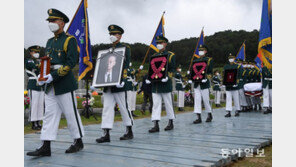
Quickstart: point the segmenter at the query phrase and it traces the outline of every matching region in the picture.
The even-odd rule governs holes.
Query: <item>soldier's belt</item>
[[[51,65],[51,69],[54,70],[56,70],[60,68],[61,67],[63,66],[61,65]]]

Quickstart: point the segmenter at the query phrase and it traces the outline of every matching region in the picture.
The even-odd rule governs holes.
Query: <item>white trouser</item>
[[[30,110],[29,121],[38,121],[43,119],[44,109],[44,91],[29,90],[30,104]]]
[[[221,92],[222,91],[214,91],[215,97],[215,104],[220,104]]]
[[[203,100],[205,108],[205,111],[209,113],[212,113],[211,104],[210,106],[209,97],[209,89],[200,89],[200,85],[196,88],[194,88],[194,94],[195,92],[194,99],[194,113],[199,113],[199,115],[202,111],[202,100]]]
[[[267,87],[263,89],[263,107],[272,107],[272,89],[269,89],[268,84]]]
[[[136,105],[136,93],[138,92],[134,91],[127,91],[127,97],[128,107],[129,111],[135,111]]]
[[[61,95],[54,95],[54,92],[52,87],[46,95],[45,93],[45,114],[44,116],[40,139],[43,140],[55,140],[57,135],[60,120],[62,112],[64,114],[67,121],[67,126],[70,132],[72,138],[75,139],[80,138],[84,136],[84,130],[79,113],[77,109],[77,102],[75,94],[75,92],[71,92],[65,93]]]
[[[234,102],[235,111],[240,110],[239,95],[239,94],[238,90],[233,90],[231,91],[226,91],[226,110],[228,111],[232,111],[232,97]]]
[[[119,109],[123,122],[123,124],[126,126],[132,126],[133,124],[133,118],[128,108],[127,99],[127,93],[126,91],[114,93],[111,93],[109,89],[108,92],[105,92],[103,93],[104,99],[103,107],[102,118],[101,128],[104,129],[112,129],[113,127],[115,111],[114,112],[114,107],[116,103],[118,104],[120,111]]]
[[[184,91],[177,91],[178,93],[178,101],[177,105],[178,103],[177,107],[181,107],[179,108],[184,107],[184,95],[185,95]]]
[[[246,98],[244,93],[244,89],[242,88],[243,89],[239,89],[239,98],[240,106],[247,106],[247,103]]]
[[[175,119],[175,116],[173,108],[172,96],[171,92],[168,93],[152,93],[153,104],[152,111],[151,119],[152,121],[157,120],[161,120],[162,102],[162,98],[164,100],[167,116],[170,119]]]

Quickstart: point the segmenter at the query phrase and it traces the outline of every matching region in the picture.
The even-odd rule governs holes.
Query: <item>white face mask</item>
[[[229,59],[229,62],[232,63],[234,62],[234,59]]]
[[[203,56],[205,53],[204,51],[199,51],[199,56]]]
[[[54,32],[53,33],[59,30],[59,25],[56,23],[49,22],[48,24],[50,31]]]
[[[130,63],[129,66],[132,66],[132,63]]]
[[[113,43],[117,41],[118,40],[116,36],[112,35],[110,35],[110,41]]]
[[[34,58],[38,59],[39,57],[39,53],[34,53],[33,56]]]
[[[161,50],[165,47],[161,44],[157,44],[157,49],[159,50]]]

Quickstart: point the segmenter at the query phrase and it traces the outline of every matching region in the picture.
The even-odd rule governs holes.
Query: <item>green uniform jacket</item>
[[[175,54],[173,52],[167,51],[166,50],[164,51],[159,53],[155,53],[155,54],[151,56],[156,56],[163,55],[167,54],[168,56],[169,61],[168,64],[168,81],[166,82],[152,82],[152,93],[165,93],[172,92],[172,78],[176,68],[175,65]]]
[[[45,52],[46,56],[49,56],[51,60],[51,67],[55,65],[61,65],[61,67],[57,69],[52,68],[50,73],[53,77],[53,81],[48,85],[47,84],[47,88],[46,92],[48,91],[50,87],[54,87],[54,93],[55,95],[59,95],[67,93],[76,90],[78,87],[77,78],[76,80],[74,76],[72,70],[78,62],[79,54],[77,47],[77,42],[74,36],[69,35],[64,32],[62,32],[56,36],[51,38],[47,41],[46,48]]]
[[[33,59],[25,59],[25,66],[26,70],[28,70],[36,74],[36,78],[39,75],[40,71],[39,66],[39,62],[38,64],[37,60]],[[41,86],[38,86],[37,84],[37,80],[35,79],[28,79],[27,89],[30,90],[42,91],[41,90]],[[35,77],[31,74],[27,73],[28,77]]]
[[[184,91],[183,85],[182,82],[183,84],[183,79],[182,75],[178,72],[175,73],[176,86],[176,90],[179,91]]]
[[[270,90],[271,88],[272,90],[272,80],[266,80],[266,78],[272,78],[272,70],[269,70],[265,65],[262,69],[262,88],[266,88],[268,84]]]
[[[123,44],[119,42],[120,43],[118,43],[114,45],[112,45],[113,48],[117,48],[124,47],[126,48],[125,52],[123,65],[122,70],[121,82],[125,82],[125,84],[123,88],[118,88],[115,86],[104,87],[104,92],[107,92],[108,88],[111,88],[111,93],[115,93],[125,91],[129,90],[128,89],[128,85],[126,84],[127,82],[127,70],[129,67],[131,56],[131,49],[129,45],[125,44]]]
[[[221,91],[220,86],[221,82],[220,78],[216,75],[212,78],[213,85],[214,83],[213,90],[216,91]]]
[[[240,65],[233,63],[231,64],[226,64],[224,67],[224,71],[228,69],[238,69],[237,80],[237,84],[239,83],[239,79],[242,79],[240,78],[242,75],[242,69],[241,65]],[[226,86],[226,91],[239,90],[238,84],[235,88],[233,85],[229,85],[231,86]]]
[[[241,72],[240,75],[242,76],[239,77],[238,88],[238,89],[242,89],[245,83],[244,77],[246,73],[246,70],[243,68],[241,68]]]
[[[204,83],[194,83],[194,88],[197,88],[199,84],[200,86],[200,87],[203,91],[203,89],[207,89],[210,88],[210,82],[209,78],[212,74],[213,66],[212,58],[210,58],[206,56],[199,58],[195,58],[193,61],[193,63],[205,61],[207,62],[207,68],[206,73],[207,79],[206,77],[207,81]]]

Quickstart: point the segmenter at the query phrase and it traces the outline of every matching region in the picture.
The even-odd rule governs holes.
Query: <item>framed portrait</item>
[[[115,86],[115,85],[120,83],[121,81],[122,71],[124,60],[125,51],[125,47],[120,47],[122,48],[118,48],[112,49],[112,48],[105,50],[100,50],[97,57],[96,64],[94,71],[92,86],[98,88],[98,87]]]
[[[224,72],[223,83],[225,86],[229,86],[236,85],[237,83],[237,79],[238,69],[226,69]]]
[[[162,55],[150,57],[148,73],[148,79],[152,82],[158,82],[162,79],[166,77],[168,72],[168,54],[164,54],[166,55]]]
[[[207,67],[207,61],[199,61],[201,62],[196,62],[192,64],[190,75],[191,80],[196,83],[202,83],[200,82],[204,79],[206,79]]]

